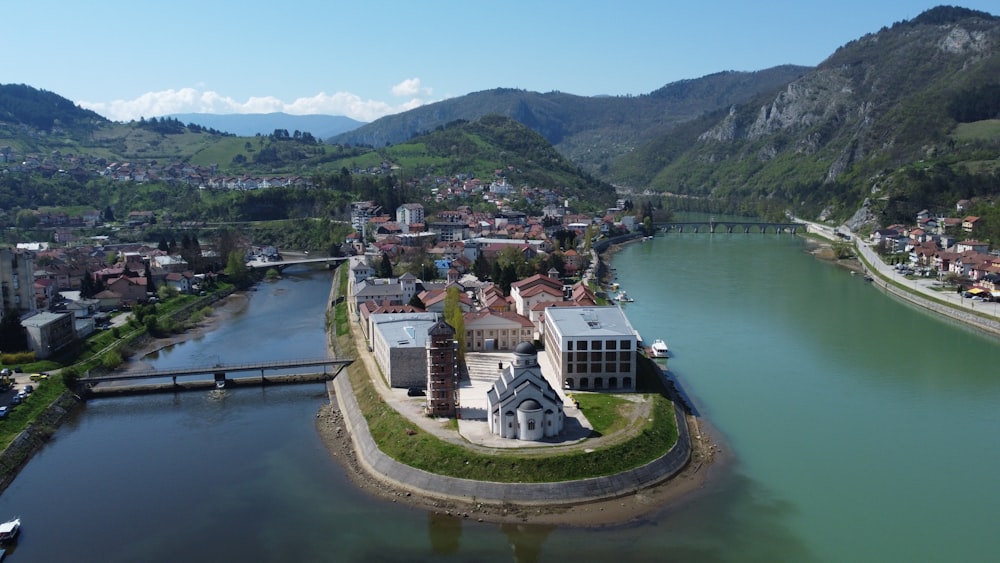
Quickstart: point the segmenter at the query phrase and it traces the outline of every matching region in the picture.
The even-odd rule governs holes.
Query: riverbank
[[[149,369],[149,364],[143,361],[146,356],[189,340],[199,338],[213,330],[220,324],[245,311],[248,305],[249,297],[245,292],[237,292],[226,296],[214,305],[211,314],[205,317],[202,321],[180,333],[174,334],[164,338],[145,337],[130,347],[125,361],[117,370],[125,372]]]

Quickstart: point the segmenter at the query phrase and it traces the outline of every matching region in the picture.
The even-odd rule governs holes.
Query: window
[[[588,350],[588,341],[584,340],[580,340],[582,341],[578,341],[578,350],[584,351]]]
[[[572,363],[568,363],[567,366],[566,372],[569,373],[573,373],[574,364]]]
[[[631,360],[630,353],[631,352],[619,352],[619,360],[625,362],[626,362]]]
[[[531,431],[535,430],[535,426],[536,426],[535,420],[532,419],[528,421],[527,426],[529,431]]]
[[[590,355],[590,360],[598,362],[602,360],[602,352],[591,352]]]
[[[573,351],[574,347],[574,341],[570,340],[567,342],[566,350],[569,351]]]
[[[598,377],[594,377],[594,387],[595,389],[599,389],[603,388],[603,382],[602,378]]]
[[[587,378],[581,378],[580,381],[580,388],[582,389],[586,389],[589,387],[589,383]]]
[[[594,350],[602,350],[603,346],[603,342],[599,340],[595,340],[591,343],[593,351]]]
[[[617,341],[613,340],[606,340],[605,343],[605,349],[608,350],[615,350],[617,347]]]
[[[618,366],[614,363],[606,363],[605,366],[605,373],[613,373],[617,371],[616,367]]]
[[[577,365],[578,370],[577,368],[578,373],[587,373],[588,371],[588,364],[584,363],[581,363]]]
[[[627,362],[620,364],[620,372],[625,373],[630,373],[631,371],[631,364]]]
[[[620,349],[625,350],[629,350],[633,347],[631,345],[631,341],[627,340],[621,340],[620,343]]]

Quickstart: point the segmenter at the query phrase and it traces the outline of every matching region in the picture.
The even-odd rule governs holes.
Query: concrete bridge
[[[735,221],[723,221],[707,220],[705,221],[671,222],[655,223],[654,227],[658,230],[666,233],[672,232],[685,233],[716,233],[723,229],[725,233],[741,232],[745,234],[756,233],[764,234],[770,231],[777,234],[784,233],[796,234],[799,229],[804,228],[803,224],[792,222],[783,223],[775,222]]]
[[[151,380],[171,378],[173,388],[178,386],[178,378],[191,377],[190,381],[197,380],[197,376],[211,376],[217,387],[224,387],[229,379],[227,375],[244,372],[259,372],[260,383],[268,383],[264,372],[272,372],[274,376],[286,376],[290,374],[279,374],[274,372],[291,370],[309,367],[323,366],[323,373],[319,374],[323,380],[332,380],[346,367],[352,363],[354,359],[318,358],[242,364],[217,364],[209,366],[196,366],[162,370],[151,369],[79,378],[78,383],[89,389],[101,383],[122,382],[147,382]],[[249,375],[240,379],[249,379]]]
[[[341,261],[348,260],[349,257],[311,257],[307,256],[291,258],[283,258],[280,260],[251,260],[246,263],[247,267],[251,269],[261,268],[266,270],[273,268],[280,272],[289,267],[295,265],[304,264],[319,263],[334,264]]]

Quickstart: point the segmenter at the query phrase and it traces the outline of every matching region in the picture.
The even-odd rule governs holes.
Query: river
[[[593,530],[530,526],[502,526],[437,515],[371,498],[355,489],[315,434],[315,414],[327,397],[320,384],[93,400],[33,459],[0,498],[0,517],[22,516],[23,536],[10,556],[12,561],[284,561],[288,560],[395,561],[647,561],[992,561],[998,545],[993,523],[1000,497],[1000,453],[993,446],[1000,427],[997,341],[898,302],[844,270],[810,256],[802,238],[771,234],[673,234],[626,246],[613,260],[621,284],[636,301],[625,306],[630,320],[646,339],[665,338],[674,355],[667,363],[732,461],[715,469],[704,491],[637,524]],[[204,337],[175,346],[150,360],[155,366],[319,356],[325,350],[323,323],[331,276],[326,270],[292,269],[278,282],[261,284],[244,312]]]

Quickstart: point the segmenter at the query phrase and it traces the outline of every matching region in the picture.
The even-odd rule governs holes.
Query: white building
[[[636,367],[638,339],[635,331],[620,307],[616,306],[551,308],[544,310],[544,334],[545,350],[553,366],[558,370],[564,389],[626,391],[636,391]]]
[[[543,376],[539,367],[536,348],[530,342],[522,342],[515,348],[513,361],[501,372],[500,376],[487,393],[487,414],[491,432],[503,438],[535,441],[557,436],[562,432],[565,417],[560,397]]]
[[[396,209],[396,222],[402,226],[404,234],[409,232],[408,225],[424,223],[424,209],[422,205],[418,203],[408,203],[400,206]]]
[[[373,354],[390,387],[425,387],[427,383],[427,349],[428,331],[436,326],[440,318],[436,313],[382,313],[370,315],[369,320],[371,327],[371,345]]]

